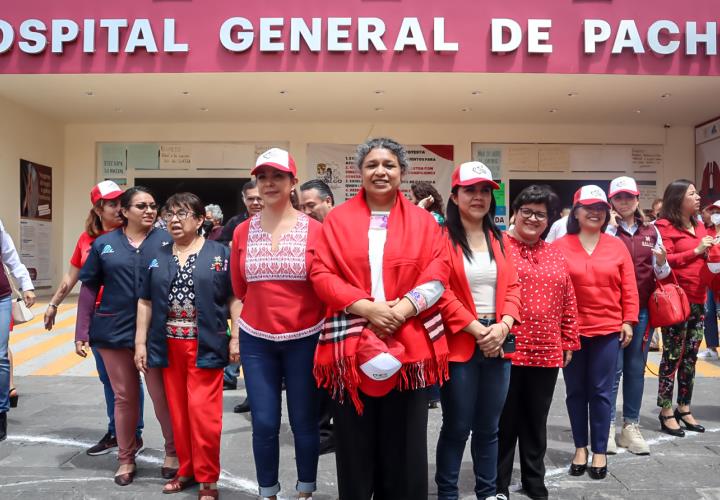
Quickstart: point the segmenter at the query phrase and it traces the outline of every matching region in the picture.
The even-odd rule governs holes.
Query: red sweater
[[[476,347],[476,339],[469,333],[462,331],[465,327],[478,318],[465,270],[462,250],[454,245],[445,231],[445,243],[451,262],[451,270],[448,287],[439,302],[443,319],[445,325],[450,354],[448,360],[455,362],[467,362],[472,356]],[[501,251],[499,243],[491,235],[491,243],[497,268],[496,309],[496,321],[500,321],[503,315],[508,315],[514,318],[517,323],[521,320],[521,290],[518,276],[512,261],[507,243],[505,245],[505,256]],[[510,353],[507,357],[513,357]]]
[[[636,324],[638,320],[639,308],[639,298],[633,262],[627,247],[619,239],[603,233],[592,254],[588,254],[581,244],[578,235],[567,235],[552,244],[562,252],[566,260],[577,298],[579,335],[589,337],[609,334],[620,331],[624,322]]]
[[[315,253],[315,245],[322,228],[320,223],[299,212],[297,226],[281,237],[278,250],[274,253],[271,248],[271,236],[260,227],[261,214],[256,215],[237,226],[234,232],[230,262],[233,292],[244,303],[240,319],[241,329],[254,336],[274,341],[293,340],[318,333],[322,327],[325,309],[323,304],[318,298],[308,278]]]
[[[701,271],[705,264],[705,254],[697,255],[693,252],[700,243],[702,238],[707,235],[707,231],[701,222],[696,226],[694,235],[687,230],[674,227],[668,219],[658,219],[655,224],[661,235],[667,254],[667,260],[675,275],[681,288],[685,291],[690,303],[697,304],[704,304],[706,299],[706,286],[701,277]]]

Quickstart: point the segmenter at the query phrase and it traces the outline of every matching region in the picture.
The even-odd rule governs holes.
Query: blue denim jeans
[[[296,468],[298,480],[296,486],[297,492],[308,493],[315,491],[319,451],[319,392],[312,373],[314,356],[318,335],[293,340],[276,342],[255,337],[241,330],[240,335],[240,350],[247,394],[251,408],[253,451],[260,496],[267,497],[275,495],[280,491],[279,475],[279,435],[282,407],[282,379],[286,381],[286,394],[290,425],[294,436]]]
[[[639,311],[639,320],[633,331],[633,337],[630,344],[619,352],[617,362],[617,369],[612,392],[610,422],[614,423],[616,416],[616,403],[621,376],[623,380],[623,421],[629,423],[638,423],[644,387],[644,373],[649,350],[650,338],[643,348],[643,339],[649,319],[648,309],[644,308]]]
[[[115,421],[115,395],[111,385],[109,377],[103,360],[98,349],[91,349],[96,362],[96,366],[99,378],[103,385],[106,408],[106,412],[108,417],[108,431],[112,436],[116,436]],[[140,383],[139,399],[140,397],[138,424],[136,430],[136,436],[141,438],[144,425],[143,417],[144,413],[144,394],[142,377],[140,377]]]
[[[10,369],[8,353],[9,336],[12,302],[12,298],[9,296],[0,300],[0,413],[9,411],[9,391]]]
[[[233,384],[237,384],[239,376],[240,367],[240,363],[232,363],[227,365],[224,369],[223,374],[223,378],[224,382]]]
[[[458,479],[467,439],[472,431],[471,446],[476,496],[483,499],[496,494],[499,422],[505,402],[509,386],[511,367],[510,361],[499,358],[485,358],[480,349],[476,347],[473,357],[467,362],[449,362],[450,379],[441,387],[441,401],[443,418],[436,451],[436,472],[435,479],[438,489],[438,499],[442,500],[459,499]]]
[[[720,305],[716,301],[712,289],[707,289],[707,298],[705,306],[704,333],[706,344],[708,348],[716,348],[719,346],[718,325],[718,312],[720,309]]]

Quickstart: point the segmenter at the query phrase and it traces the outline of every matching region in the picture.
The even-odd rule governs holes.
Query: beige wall
[[[658,175],[657,183],[660,189],[671,179],[684,176],[692,178],[694,161],[694,137],[692,128],[673,128],[606,125],[533,125],[499,124],[476,125],[387,123],[381,124],[314,123],[299,125],[283,125],[260,123],[226,123],[204,124],[170,124],[104,125],[100,124],[70,125],[65,128],[65,183],[61,194],[64,199],[63,262],[68,261],[77,237],[83,229],[83,222],[89,207],[88,192],[96,181],[96,142],[247,141],[289,141],[291,151],[299,166],[301,180],[307,179],[306,148],[307,143],[358,143],[370,136],[390,136],[404,143],[454,144],[457,162],[470,160],[472,142],[506,143],[511,142],[525,143],[654,144],[664,145],[665,171]]]
[[[61,276],[62,267],[59,263],[63,257],[66,245],[63,229],[64,197],[63,193],[64,177],[63,167],[64,153],[64,131],[63,127],[44,116],[4,99],[0,98],[0,176],[0,218],[19,249],[20,245],[19,233],[20,229],[20,183],[19,160],[24,159],[52,167],[53,181],[53,210],[52,241],[53,251],[52,262],[53,282],[58,283]]]

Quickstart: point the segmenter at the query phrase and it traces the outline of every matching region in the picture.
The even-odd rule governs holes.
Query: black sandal
[[[706,432],[704,426],[697,424],[691,424],[685,421],[682,417],[686,416],[691,415],[691,412],[680,412],[677,407],[674,412],[674,418],[676,418],[679,423],[681,422],[685,427],[686,429],[695,432],[702,433]]]
[[[15,409],[18,405],[19,395],[16,388],[14,387],[13,387],[9,389],[9,395],[10,407]]]

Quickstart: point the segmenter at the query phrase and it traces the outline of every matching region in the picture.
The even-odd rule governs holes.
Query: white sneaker
[[[623,426],[618,442],[621,447],[626,448],[632,453],[638,455],[649,455],[650,453],[649,447],[641,434],[637,423],[625,423]]]
[[[616,428],[614,422],[610,426],[608,438],[607,449],[607,455],[613,455],[617,453],[617,447],[615,438],[616,432]]]
[[[696,356],[700,358],[708,360],[718,360],[720,357],[717,351],[715,350],[709,349],[705,349]]]

